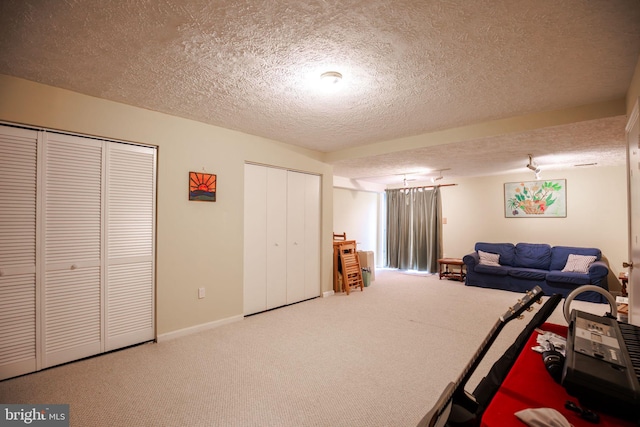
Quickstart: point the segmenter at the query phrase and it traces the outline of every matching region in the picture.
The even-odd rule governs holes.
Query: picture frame
[[[567,214],[566,187],[566,179],[558,179],[554,180],[542,180],[504,183],[504,205],[506,218],[565,218]]]
[[[189,201],[198,201],[215,202],[216,200],[217,184],[217,175],[201,172],[189,172]]]

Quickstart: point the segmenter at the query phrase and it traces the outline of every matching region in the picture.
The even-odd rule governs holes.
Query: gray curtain
[[[416,270],[434,273],[438,271],[438,265],[437,261],[441,256],[441,204],[439,187],[427,188],[386,189],[387,228],[386,245],[386,267],[407,270]]]

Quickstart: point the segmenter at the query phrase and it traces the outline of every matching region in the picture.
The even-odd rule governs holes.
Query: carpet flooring
[[[347,427],[414,426],[433,405],[447,384],[457,378],[499,317],[520,298],[518,294],[504,291],[467,287],[459,282],[381,269],[376,271],[376,280],[363,290],[312,300],[245,318],[240,321],[179,338],[141,345],[0,382],[0,403],[69,404],[71,426],[129,426],[343,426]],[[512,321],[505,327],[467,387],[470,392],[493,362],[510,345],[532,315],[528,313],[524,321]],[[575,301],[576,308],[602,315],[608,306]],[[560,305],[549,321],[565,325]]]

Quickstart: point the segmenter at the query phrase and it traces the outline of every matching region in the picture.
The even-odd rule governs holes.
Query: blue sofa
[[[608,266],[601,259],[601,251],[596,248],[587,248],[526,243],[492,243],[478,242],[475,246],[475,251],[463,257],[466,270],[465,285],[499,289],[517,292],[524,292],[531,289],[536,285],[540,286],[547,296],[558,293],[566,297],[571,291],[580,286],[589,284],[599,286],[608,291],[607,277],[609,272]],[[599,293],[590,291],[579,294],[575,299],[593,302],[603,303],[607,300]],[[581,268],[575,269],[574,261],[581,262]],[[586,272],[576,272],[582,269]]]

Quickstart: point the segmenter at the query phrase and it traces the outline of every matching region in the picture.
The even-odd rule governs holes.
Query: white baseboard
[[[225,325],[231,323],[242,320],[245,317],[241,315],[238,315],[223,319],[178,330],[158,335],[157,340],[158,342],[165,341],[189,335],[195,333],[211,329]]]
[[[323,292],[323,298],[330,297],[328,296],[333,296],[335,293],[332,289],[331,291],[327,291]]]

